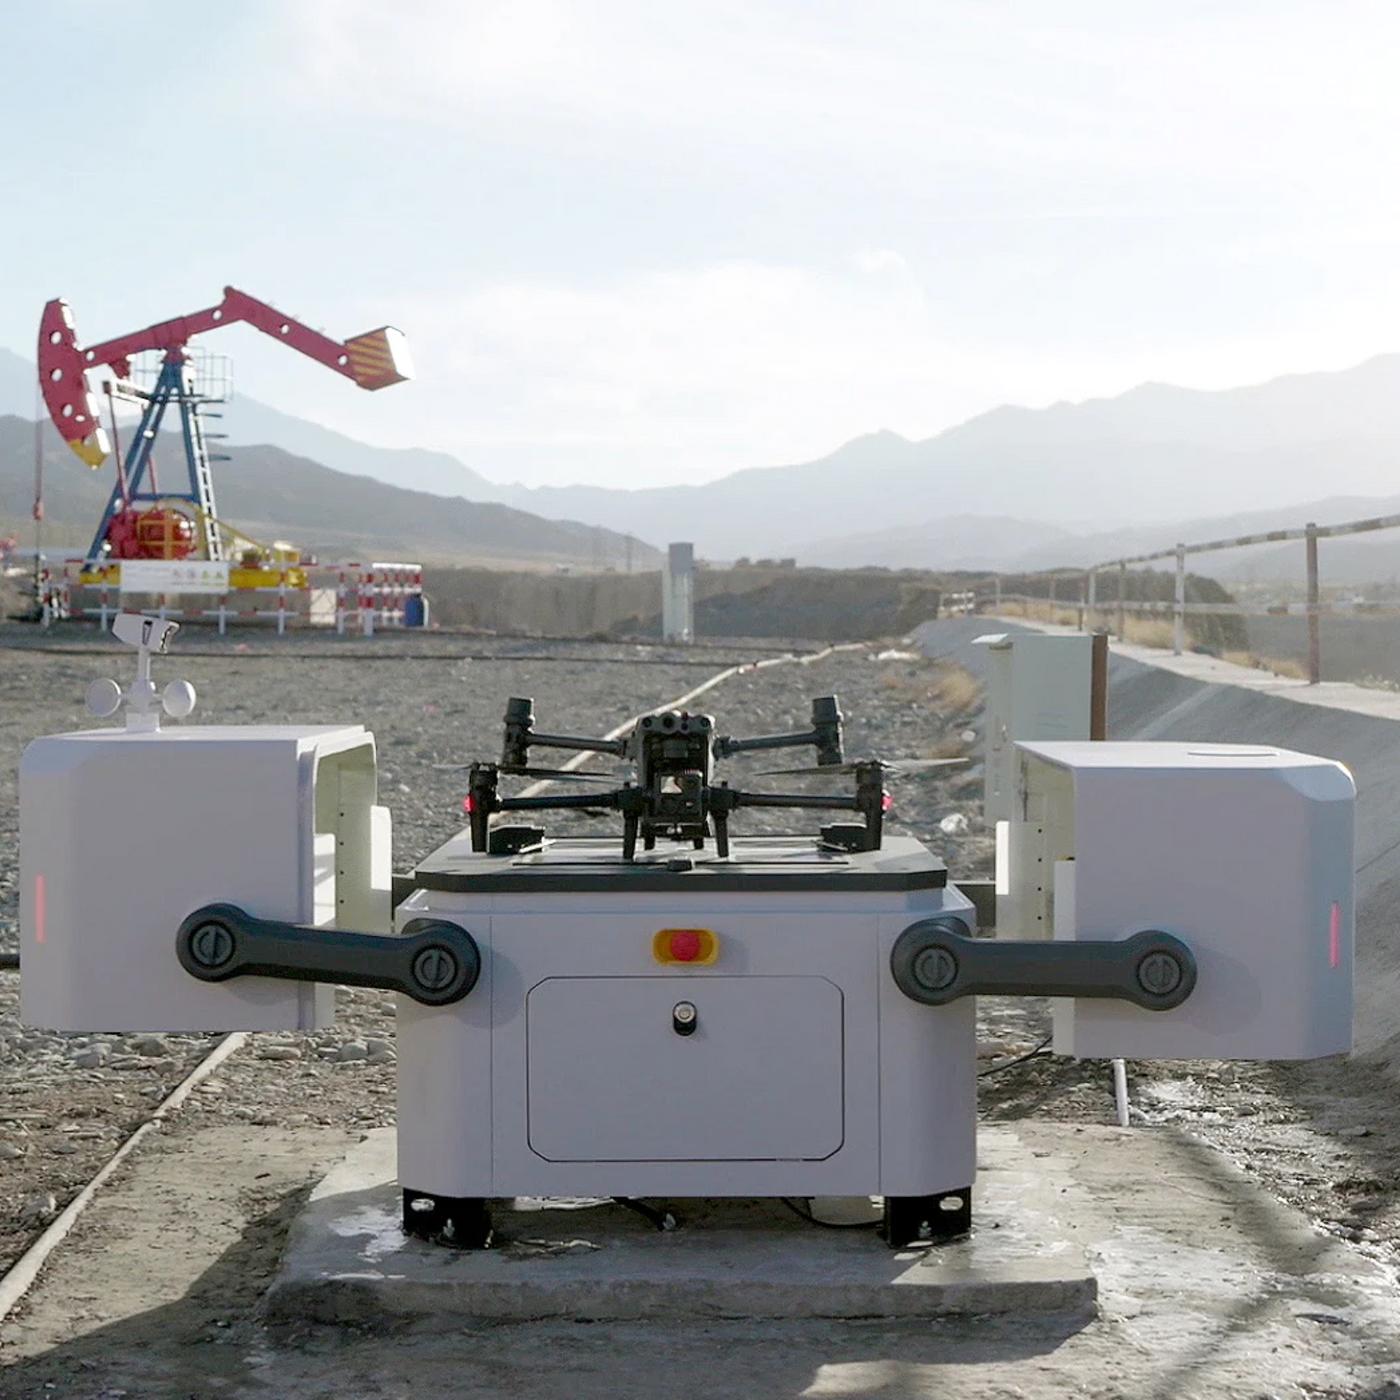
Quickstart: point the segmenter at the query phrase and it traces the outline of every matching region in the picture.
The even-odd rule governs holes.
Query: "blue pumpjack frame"
[[[102,563],[107,531],[115,515],[130,505],[171,500],[186,500],[198,510],[198,538],[204,557],[218,561],[224,557],[218,527],[207,439],[199,415],[204,399],[196,394],[186,374],[187,358],[181,350],[167,351],[156,382],[147,398],[141,419],[126,453],[124,463],[87,553],[88,564]],[[188,485],[183,489],[142,490],[151,466],[153,449],[167,410],[173,402],[180,416]]]

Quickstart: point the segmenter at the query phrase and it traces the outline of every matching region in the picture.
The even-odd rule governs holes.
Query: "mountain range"
[[[486,563],[501,567],[657,568],[661,557],[653,547],[595,526],[543,519],[504,505],[437,496],[338,471],[273,446],[231,447],[216,476],[218,516],[253,538],[269,542],[286,536],[325,559],[404,558],[426,563]],[[46,422],[41,433],[45,508],[45,536],[51,545],[85,548],[113,487],[110,470],[93,472],[80,463]],[[34,485],[34,421],[0,415],[0,534],[17,529],[27,544]],[[183,459],[172,445],[161,464],[184,479]]]
[[[709,559],[792,556],[812,566],[1019,569],[1085,564],[1189,541],[1285,526],[1390,513],[1400,473],[1400,355],[1381,355],[1348,370],[1283,376],[1252,387],[1210,392],[1149,383],[1114,397],[1033,409],[1001,406],[919,442],[882,430],[855,439],[815,462],[747,469],[704,484],[620,489],[580,485],[535,487],[499,483],[445,451],[375,447],[240,396],[226,407],[223,427],[246,451],[266,444],[344,473],[654,541],[688,539]],[[0,350],[0,410],[33,415],[33,367]],[[1387,534],[1359,542],[1328,542],[1329,559],[1355,558],[1357,569],[1393,572]],[[1225,573],[1270,571],[1260,551],[1211,560]],[[1281,574],[1293,573],[1292,550],[1277,552]]]

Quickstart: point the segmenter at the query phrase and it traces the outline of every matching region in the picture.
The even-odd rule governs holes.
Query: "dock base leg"
[[[971,1187],[962,1190],[921,1197],[885,1197],[882,1233],[890,1248],[900,1248],[911,1244],[925,1242],[941,1243],[969,1233],[971,1226]]]
[[[458,1249],[486,1249],[489,1245],[492,1233],[492,1224],[486,1200],[482,1198],[460,1198],[440,1196],[404,1189],[403,1194],[403,1228],[407,1234]]]

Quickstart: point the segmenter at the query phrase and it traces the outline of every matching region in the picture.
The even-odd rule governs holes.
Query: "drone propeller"
[[[760,770],[758,776],[849,776],[855,774],[859,768],[871,764],[878,764],[887,775],[894,777],[911,776],[935,771],[968,766],[972,760],[966,757],[953,758],[886,760],[874,759],[830,765],[817,765],[805,767],[769,770]]]
[[[502,767],[499,771],[504,776],[525,776],[534,778],[568,782],[579,782],[609,785],[615,785],[618,780],[614,775],[573,769],[526,766],[520,767]]]

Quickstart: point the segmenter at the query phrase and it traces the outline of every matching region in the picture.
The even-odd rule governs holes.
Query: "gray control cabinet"
[[[808,838],[736,840],[729,862],[698,853],[690,870],[667,871],[668,853],[622,863],[615,841],[558,841],[539,853],[502,858],[473,854],[464,838],[448,844],[415,873],[421,887],[397,910],[399,926],[421,916],[454,920],[482,949],[483,977],[471,996],[451,1007],[433,1009],[399,998],[400,1177],[405,1189],[446,1197],[597,1195],[666,1196],[879,1195],[920,1197],[967,1189],[975,1173],[975,1045],[973,1000],[942,1007],[921,1006],[899,991],[888,971],[892,943],[912,921],[948,912],[974,926],[972,904],[951,886],[940,863],[911,839],[887,839],[882,851],[853,854],[822,851]],[[658,934],[670,929],[706,930],[718,946],[713,963],[661,963],[654,952]],[[681,1004],[695,1008],[693,1022],[677,1022]]]

